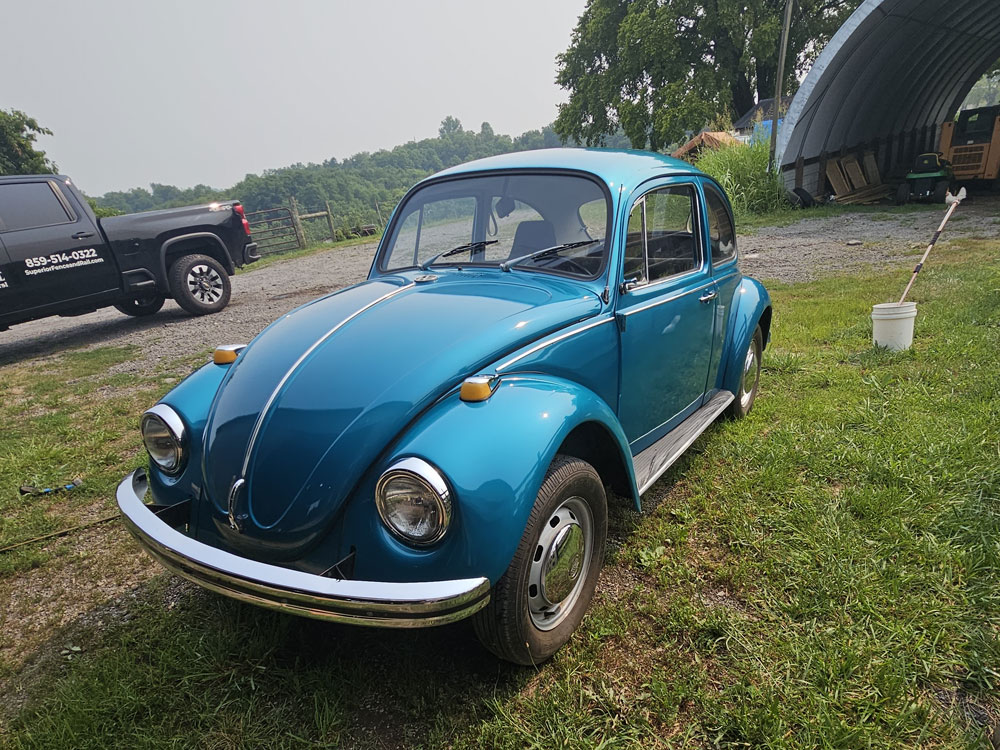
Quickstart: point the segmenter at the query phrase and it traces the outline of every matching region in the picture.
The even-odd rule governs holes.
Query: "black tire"
[[[231,294],[231,285],[227,272],[218,261],[206,255],[197,254],[179,257],[169,269],[169,285],[173,297],[184,310],[194,315],[203,315],[217,312],[227,307]]]
[[[154,293],[152,294],[133,298],[124,302],[114,304],[114,308],[127,315],[135,317],[141,317],[154,314],[160,310],[164,303],[165,299],[164,295]]]
[[[943,204],[945,203],[947,194],[949,190],[950,184],[947,180],[940,180],[935,185],[933,197],[933,202]]]
[[[812,194],[803,188],[799,187],[795,187],[791,192],[794,197],[793,204],[797,205],[801,208],[806,209],[814,207],[816,203],[815,199]]]
[[[752,409],[758,392],[763,346],[763,332],[758,324],[743,359],[743,370],[734,400],[727,409],[727,415],[734,419],[740,419],[748,415]]]
[[[550,466],[534,503],[522,538],[508,569],[492,589],[490,603],[472,618],[476,634],[484,646],[500,658],[522,665],[538,664],[546,660],[567,642],[580,623],[591,601],[603,563],[607,526],[607,502],[602,480],[591,465],[574,457],[557,455]],[[546,586],[572,587],[558,603],[549,604]],[[545,571],[541,586],[532,582],[533,577]],[[577,547],[577,529],[583,540],[583,548]],[[567,574],[563,579],[552,575],[561,569]],[[544,603],[552,610],[549,614],[544,611]],[[550,565],[554,558],[563,565]],[[554,556],[557,551],[565,553],[560,557]]]
[[[904,205],[909,202],[910,196],[910,186],[908,182],[902,182],[897,189],[895,200],[896,205]]]

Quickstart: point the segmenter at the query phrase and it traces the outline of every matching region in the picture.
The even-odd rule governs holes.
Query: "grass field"
[[[35,636],[0,665],[0,693],[18,696],[17,708],[4,710],[0,742],[14,748],[260,747],[463,748],[671,748],[676,747],[983,748],[1000,718],[1000,242],[964,239],[939,247],[913,291],[920,312],[912,351],[891,354],[871,347],[870,305],[892,299],[905,284],[908,268],[771,288],[776,312],[756,409],[747,420],[713,426],[644,498],[648,510],[640,516],[619,503],[612,514],[612,539],[598,597],[572,643],[539,669],[514,668],[483,653],[466,624],[410,633],[356,629],[291,618],[231,602],[161,574],[66,624]],[[141,460],[135,416],[198,358],[138,377],[108,374],[108,366],[129,358],[128,350],[99,349],[56,356],[44,372],[13,364],[0,369],[0,547],[112,511],[114,481]],[[30,546],[0,556],[0,585],[39,575],[80,549],[69,541],[44,550]],[[136,547],[109,524],[103,539],[120,571],[146,564]],[[16,495],[20,483],[54,485],[76,474],[85,475],[83,488],[41,501]]]

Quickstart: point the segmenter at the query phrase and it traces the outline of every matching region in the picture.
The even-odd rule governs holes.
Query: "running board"
[[[633,457],[633,466],[640,494],[645,493],[686,450],[734,399],[734,394],[728,391],[720,390],[683,422],[655,443]]]

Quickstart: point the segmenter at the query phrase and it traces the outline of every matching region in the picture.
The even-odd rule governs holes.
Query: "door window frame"
[[[621,248],[621,261],[619,265],[619,294],[624,295],[633,290],[646,290],[704,272],[708,256],[705,245],[705,235],[707,228],[704,218],[704,201],[697,181],[689,178],[657,184],[647,189],[632,201],[624,215]],[[692,199],[692,216],[694,223],[692,230],[692,237],[698,251],[698,261],[696,266],[692,269],[649,281],[649,263],[645,200],[646,196],[655,191],[684,186],[690,190]],[[645,280],[627,287],[624,276],[625,264],[625,250],[629,220],[633,210],[642,203],[642,237]]]
[[[62,193],[54,180],[48,179],[46,180],[31,180],[13,181],[0,183],[0,187],[7,185],[16,185],[44,184],[48,186],[53,196],[68,217],[66,221],[20,227],[15,229],[8,229],[0,216],[0,233],[11,233],[76,223],[80,219]]]

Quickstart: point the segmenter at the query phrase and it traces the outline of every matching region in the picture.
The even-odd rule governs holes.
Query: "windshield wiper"
[[[603,242],[603,238],[565,243],[546,248],[512,259],[500,264],[500,268],[504,271],[509,271],[512,266],[534,259],[543,257],[554,254],[562,250],[576,248],[598,243]]]
[[[438,259],[481,247],[496,244],[499,240],[485,240],[467,243],[448,250],[444,251],[433,256],[427,261],[420,265],[421,270],[429,270],[429,267]]]

